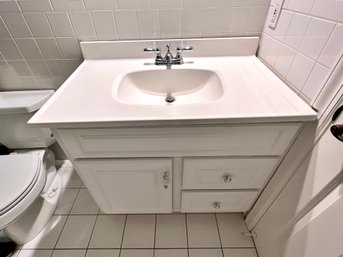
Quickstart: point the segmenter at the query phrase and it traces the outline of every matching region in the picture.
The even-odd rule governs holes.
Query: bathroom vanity
[[[255,57],[258,38],[247,38],[176,40],[159,40],[152,44],[161,48],[168,42],[171,46],[192,45],[195,50],[184,55],[185,64],[167,67],[154,65],[154,56],[144,56],[143,49],[152,45],[151,41],[113,42],[96,42],[80,43],[85,59],[81,65],[30,121],[32,125],[51,128],[61,146],[102,211],[106,213],[167,213],[179,211],[184,212],[247,212],[269,180],[305,124],[316,120],[316,113]],[[166,101],[168,97],[175,98],[173,102]]]

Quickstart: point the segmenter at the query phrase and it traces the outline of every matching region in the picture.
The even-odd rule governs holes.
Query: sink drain
[[[171,103],[175,101],[176,99],[172,96],[167,96],[165,99],[165,100],[167,103]]]

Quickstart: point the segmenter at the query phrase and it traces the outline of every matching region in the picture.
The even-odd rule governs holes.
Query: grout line
[[[96,224],[97,224],[97,222],[99,215],[96,215],[96,216],[93,226],[91,234],[89,238],[89,240],[87,246],[87,252],[91,241],[91,239],[92,239]]]
[[[123,244],[124,236],[126,228],[127,219],[128,215],[126,213],[125,218],[124,225],[122,233],[122,237],[119,251],[119,257],[121,256],[121,254],[123,247],[122,249]]]
[[[224,257],[224,253],[223,248],[221,236],[220,234],[218,222],[217,215],[216,213],[212,214],[214,215],[216,223],[217,231],[220,243],[222,254],[223,257]]]
[[[188,232],[188,226],[187,217],[187,213],[184,214],[185,219],[185,223],[186,235],[187,252],[188,257],[189,257],[189,247]]]
[[[155,223],[154,238],[154,242],[153,246],[154,250],[153,253],[153,257],[155,257],[156,242],[156,237],[157,223],[157,214],[155,214]]]

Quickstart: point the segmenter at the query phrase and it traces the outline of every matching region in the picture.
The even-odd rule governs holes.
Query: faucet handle
[[[144,48],[144,52],[155,52],[160,53],[160,48]]]
[[[185,47],[177,47],[177,51],[181,52],[182,51],[190,51],[194,50],[193,46],[189,46]]]

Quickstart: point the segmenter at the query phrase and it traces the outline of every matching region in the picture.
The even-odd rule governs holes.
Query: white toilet
[[[44,227],[48,222],[54,212],[58,202],[62,188],[62,182],[61,177],[57,174],[55,166],[55,158],[53,152],[46,148],[55,141],[54,137],[49,129],[34,128],[26,124],[29,119],[47,100],[54,92],[53,90],[40,90],[36,91],[24,91],[0,92],[0,143],[13,150],[10,155],[0,155],[0,230],[4,231],[6,235],[18,244],[23,244],[33,239]]]

